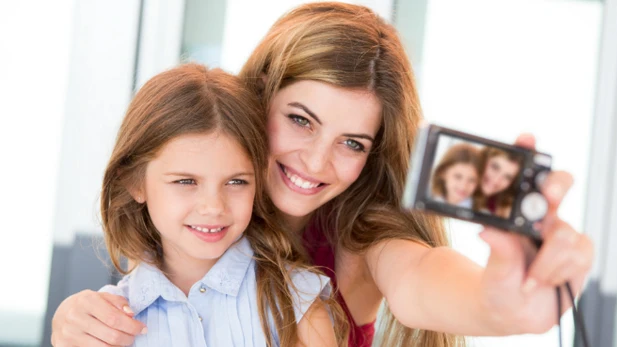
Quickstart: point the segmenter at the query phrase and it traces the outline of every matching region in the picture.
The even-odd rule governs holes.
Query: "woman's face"
[[[519,168],[519,164],[513,161],[511,161],[506,157],[502,155],[499,155],[488,158],[481,183],[481,189],[484,196],[492,196],[505,190],[512,182],[518,174]]]
[[[476,167],[468,163],[461,163],[459,162],[446,169],[442,177],[445,184],[446,195],[446,199],[449,203],[458,204],[472,195],[477,185],[478,179],[478,173]]]
[[[375,94],[365,91],[344,89],[322,82],[303,80],[292,84],[278,91],[271,102],[268,117],[268,129],[270,152],[268,179],[267,186],[269,194],[277,208],[286,215],[297,217],[305,217],[349,187],[359,176],[366,162],[381,121],[381,105]]]

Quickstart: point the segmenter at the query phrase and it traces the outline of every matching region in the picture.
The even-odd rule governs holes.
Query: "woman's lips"
[[[293,191],[305,195],[312,195],[317,193],[323,190],[328,184],[314,180],[303,175],[294,170],[287,167],[282,164],[277,163],[281,177],[286,186]],[[307,188],[302,187],[297,184],[299,179],[301,185],[308,185]],[[294,183],[290,177],[295,177],[296,182]]]

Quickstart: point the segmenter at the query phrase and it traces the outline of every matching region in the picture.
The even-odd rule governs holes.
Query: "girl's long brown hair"
[[[433,216],[407,212],[400,206],[412,147],[421,115],[421,111],[411,66],[395,29],[366,7],[332,2],[320,2],[299,6],[278,20],[255,50],[239,74],[262,99],[266,110],[277,91],[298,80],[315,80],[346,88],[372,91],[382,102],[382,125],[376,137],[376,143],[359,178],[344,192],[317,210],[314,217],[324,230],[333,231],[328,235],[332,243],[354,252],[363,252],[373,245],[388,239],[407,239],[433,247],[446,246],[448,242],[441,219]],[[459,339],[449,334],[405,328],[388,312],[383,326],[385,331],[381,346],[433,346],[438,347],[455,346]]]
[[[509,217],[510,210],[514,202],[514,198],[517,194],[516,182],[516,176],[508,187],[504,190],[490,197],[485,196],[482,192],[480,183],[478,186],[474,194],[474,209],[479,210],[488,209],[488,199],[493,199],[496,207],[495,213],[500,216],[505,218]],[[493,147],[484,147],[480,152],[480,166],[482,175],[483,175],[490,158],[502,156],[512,163],[518,164],[520,170],[523,165],[523,158],[515,153],[509,152]]]
[[[479,178],[482,167],[480,163],[480,157],[479,150],[472,145],[466,144],[458,144],[451,147],[445,153],[435,169],[432,176],[431,190],[433,195],[447,198],[447,194],[444,181],[442,176],[452,165],[460,163],[469,164],[475,168]]]
[[[254,202],[252,220],[244,234],[252,246],[256,263],[257,292],[259,316],[269,346],[275,345],[274,331],[282,346],[292,346],[298,342],[296,321],[291,293],[295,289],[289,275],[290,271],[308,269],[299,247],[283,230],[274,216],[272,205],[264,192],[268,151],[265,121],[262,108],[255,95],[241,83],[239,79],[220,70],[207,70],[203,65],[187,64],[159,74],[147,82],[135,96],[129,107],[118,134],[115,146],[104,175],[101,200],[101,212],[106,244],[114,266],[122,273],[128,273],[120,264],[121,257],[126,257],[135,265],[141,262],[147,262],[161,268],[163,260],[162,247],[160,235],[153,225],[145,205],[137,203],[130,194],[130,190],[141,186],[147,165],[167,142],[181,135],[220,132],[236,140],[246,152],[255,169],[256,194]],[[325,303],[330,305],[335,319],[342,317],[340,310],[331,299]],[[345,337],[345,323],[336,325],[342,328],[341,343]],[[268,318],[271,314],[273,326]]]

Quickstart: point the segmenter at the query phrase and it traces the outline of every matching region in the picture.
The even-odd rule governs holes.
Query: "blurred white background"
[[[262,36],[279,16],[302,1],[296,0],[159,0],[113,0],[102,2],[83,0],[31,1],[25,2],[0,1],[0,158],[0,265],[0,347],[49,345],[43,337],[48,300],[52,254],[55,247],[72,247],[76,233],[101,234],[97,213],[98,191],[103,170],[117,130],[133,91],[155,74],[182,61],[195,60],[236,73]],[[607,34],[606,11],[616,15],[615,1],[569,0],[369,0],[349,2],[370,6],[399,29],[413,62],[426,119],[433,122],[509,143],[524,131],[536,135],[538,149],[553,154],[554,167],[572,172],[576,182],[562,208],[561,215],[578,230],[586,229],[590,203],[606,198],[590,194],[590,167],[594,128],[598,126],[598,112],[614,106],[615,83],[604,83],[602,71],[617,64],[617,60],[605,64],[601,41],[610,35],[617,40],[617,30]],[[480,226],[458,221],[447,221],[454,247],[480,264],[485,264],[489,250],[477,236]],[[557,346],[556,329],[546,334],[496,338],[471,338],[470,346]],[[563,319],[565,344],[572,346],[573,326],[570,317]],[[601,139],[613,145],[610,128]],[[604,268],[595,267],[594,277],[600,277]],[[598,95],[605,89],[614,94],[604,98]],[[607,231],[586,230],[600,236]],[[609,165],[599,168],[607,176]]]

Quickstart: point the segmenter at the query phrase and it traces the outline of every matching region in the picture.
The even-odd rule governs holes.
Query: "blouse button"
[[[202,321],[202,317],[200,316],[198,316],[199,320]]]
[[[202,293],[205,293],[206,292],[206,288],[202,287],[198,290]]]

